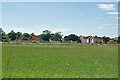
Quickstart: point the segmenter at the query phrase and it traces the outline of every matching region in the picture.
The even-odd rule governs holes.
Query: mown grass
[[[3,64],[2,66],[3,74],[3,78],[117,78],[118,76],[118,47],[114,45],[94,45],[72,44],[3,44],[2,51],[2,60]]]

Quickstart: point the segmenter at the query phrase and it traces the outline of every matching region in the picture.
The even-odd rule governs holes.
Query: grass
[[[3,73],[2,71],[3,77],[4,78],[117,78],[118,76],[118,47],[114,45],[94,45],[72,44],[3,44],[2,51],[2,63],[3,61],[2,67]]]

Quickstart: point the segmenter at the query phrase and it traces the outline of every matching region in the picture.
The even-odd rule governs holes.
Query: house
[[[18,39],[17,42],[29,42],[29,38],[23,37],[22,39],[22,37]]]
[[[87,43],[92,44],[98,44],[102,42],[102,39],[100,37],[94,36],[95,37],[90,36],[87,40]]]
[[[87,42],[87,38],[83,36],[82,36],[78,39],[78,43],[86,44]]]
[[[89,38],[88,36],[87,42],[88,44],[92,44],[92,36],[90,36]]]
[[[116,37],[113,39],[117,41],[118,39],[118,37]]]
[[[117,40],[110,39],[109,42],[110,43],[117,43]]]
[[[30,42],[36,42],[34,43],[38,42],[39,44],[39,41],[43,41],[44,40],[39,38],[41,37],[35,35],[33,36],[32,36],[29,38]]]
[[[94,44],[99,44],[101,42],[101,38],[96,36],[95,36],[91,38],[91,43]]]

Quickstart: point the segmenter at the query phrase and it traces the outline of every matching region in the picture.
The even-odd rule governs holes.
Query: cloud
[[[103,24],[109,26],[114,24]]]
[[[119,28],[117,27],[111,27],[117,29]]]
[[[115,10],[116,9],[114,4],[97,4],[98,8],[100,8],[106,10]]]
[[[106,14],[120,14],[120,12],[106,12]]]
[[[44,25],[40,25],[43,27],[48,26],[46,25],[42,24]]]
[[[12,28],[16,31],[21,31],[25,30],[25,28]]]
[[[102,17],[96,17],[96,19],[102,19]]]
[[[104,26],[100,26],[96,28],[99,29],[99,30],[104,28],[102,27]]]

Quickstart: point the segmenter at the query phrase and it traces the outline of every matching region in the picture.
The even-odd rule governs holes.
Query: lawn
[[[114,45],[91,45],[85,44],[87,45],[77,44],[3,44],[2,51],[2,67],[3,73],[2,71],[3,77],[4,78],[117,78],[118,76],[118,47]]]

